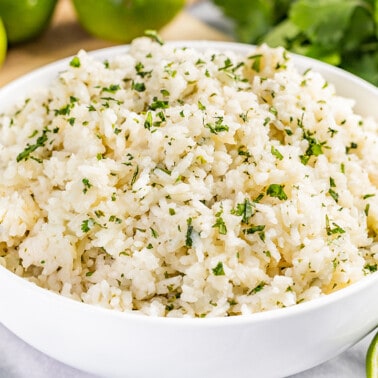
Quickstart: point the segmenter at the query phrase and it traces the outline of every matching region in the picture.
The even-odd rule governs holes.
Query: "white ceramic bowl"
[[[324,297],[288,308],[242,317],[191,319],[156,318],[116,312],[76,302],[40,288],[0,267],[0,321],[23,340],[50,356],[71,366],[106,377],[153,378],[164,378],[282,377],[302,371],[330,359],[351,346],[372,330],[378,324],[378,272],[349,287]],[[378,118],[378,89],[371,85],[341,70],[307,58],[295,57],[298,67],[303,71],[310,67],[322,73],[327,80],[335,84],[339,93],[356,99],[358,112]],[[17,80],[0,90],[0,111],[24,94],[36,87],[48,83],[55,74],[66,67],[68,60],[63,60],[40,69]],[[175,44],[196,47],[200,49],[213,47],[247,53],[251,47],[239,44],[204,42],[183,42]],[[93,54],[102,59],[124,51],[127,47],[122,46],[98,51]]]

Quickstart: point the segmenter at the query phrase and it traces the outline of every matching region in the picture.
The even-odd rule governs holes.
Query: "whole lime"
[[[79,21],[85,30],[91,34],[97,37],[118,42],[129,42],[134,38],[143,34],[144,30],[149,29],[158,30],[170,21],[184,6],[185,0],[72,0],[77,13]]]
[[[369,378],[377,378],[378,376],[378,332],[377,332],[372,341],[368,349],[366,357],[366,377]]]
[[[2,21],[0,17],[0,66],[2,65],[5,59],[7,50],[7,37],[3,22]]]
[[[9,44],[14,44],[24,42],[32,39],[40,35],[48,25],[56,5],[57,0],[0,0],[0,15],[3,20]]]

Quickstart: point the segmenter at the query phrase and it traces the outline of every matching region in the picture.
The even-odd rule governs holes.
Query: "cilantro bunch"
[[[236,38],[243,42],[256,44],[266,43],[272,47],[282,46],[293,52],[312,57],[343,68],[378,86],[378,0],[213,0],[215,4],[221,8],[224,14],[234,22]]]

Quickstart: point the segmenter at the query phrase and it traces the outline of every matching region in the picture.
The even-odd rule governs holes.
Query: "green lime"
[[[14,44],[24,42],[32,39],[40,35],[48,25],[56,5],[57,0],[0,0],[0,15],[3,20],[9,43]]]
[[[366,377],[369,378],[377,378],[378,376],[378,332],[373,339],[368,349],[366,357]]]
[[[143,34],[144,30],[149,29],[158,30],[170,21],[184,6],[186,0],[72,0],[77,13],[79,21],[85,30],[91,34],[97,37],[123,43],[129,42],[134,38]]]
[[[2,65],[5,59],[7,50],[7,37],[3,22],[2,21],[0,17],[0,66]]]

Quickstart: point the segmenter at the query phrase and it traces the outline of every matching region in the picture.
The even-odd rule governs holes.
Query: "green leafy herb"
[[[223,269],[223,264],[220,260],[217,265],[213,268],[212,267],[212,271],[215,276],[220,276],[225,275],[224,268]]]
[[[328,192],[333,199],[334,199],[337,204],[339,197],[338,193],[334,191],[334,190],[330,188],[328,191]]]
[[[254,207],[253,203],[246,198],[243,203],[238,203],[236,207],[236,208],[231,210],[231,214],[242,216],[242,222],[246,224],[248,223],[250,218],[253,216],[254,212]]]
[[[377,264],[367,264],[364,266],[364,270],[365,269],[372,273],[377,271],[378,269],[378,268]]]
[[[163,40],[155,30],[146,30],[144,33],[144,35],[150,38],[154,41],[161,45],[165,44]]]
[[[133,186],[136,181],[139,171],[139,166],[137,165],[134,172],[131,180],[130,185]]]
[[[345,232],[345,230],[343,229],[337,224],[333,222],[332,225],[334,227],[331,227],[330,222],[328,216],[326,216],[326,229],[327,235],[344,234]]]
[[[221,216],[221,212],[220,212],[216,214],[216,223],[211,227],[216,228],[218,228],[219,233],[223,235],[227,234],[227,228],[225,223],[222,217]]]
[[[84,186],[83,193],[86,194],[88,190],[89,189],[93,186],[92,185],[89,180],[88,178],[84,178],[83,177],[82,182]]]
[[[260,72],[260,70],[262,54],[254,54],[256,55],[249,56],[248,59],[253,61],[251,67],[254,71],[259,72]]]
[[[272,145],[271,147],[271,151],[272,155],[276,157],[277,159],[281,160],[283,159],[283,155]]]
[[[70,64],[70,66],[77,68],[78,68],[82,65],[81,64],[79,57],[75,56],[76,57],[73,57],[69,64]]]
[[[160,108],[163,109],[167,109],[169,106],[169,102],[166,100],[159,100],[156,96],[155,98],[154,96],[153,101],[149,106],[149,109],[152,110],[156,110]]]
[[[354,73],[378,86],[378,22],[377,1],[373,0],[295,0],[264,1],[236,0],[214,0],[215,4],[219,6],[225,15],[234,22],[236,36],[240,41],[255,44],[266,43],[272,47],[282,46],[293,52],[319,59],[331,64],[337,65]],[[254,59],[252,68],[259,72],[260,65]]]
[[[255,225],[257,226],[252,226],[247,229],[244,230],[244,233],[247,234],[255,234],[253,233],[264,231],[265,227],[265,225]]]
[[[137,91],[138,92],[144,92],[146,89],[145,84],[143,82],[139,83],[133,82],[132,85],[132,89]]]
[[[211,133],[216,134],[220,133],[218,132],[228,131],[229,129],[229,127],[227,125],[223,124],[223,117],[216,117],[218,118],[216,122],[214,123],[207,123],[206,122],[205,127],[209,129]]]
[[[192,237],[193,227],[192,222],[192,218],[188,218],[187,221],[187,230],[186,234],[185,245],[188,247],[192,247],[193,243]]]
[[[157,231],[151,227],[150,228],[150,229],[152,237],[156,239],[159,236]]]
[[[169,208],[169,214],[172,216],[176,214],[175,210],[173,209],[175,208]]]
[[[89,219],[84,220],[81,225],[81,230],[85,233],[89,232],[94,226],[96,223],[94,219],[93,218],[89,218]]]
[[[248,295],[255,294],[261,291],[266,285],[266,283],[262,281],[259,284],[251,290],[250,291],[248,294]]]
[[[16,156],[16,161],[19,162],[23,160],[27,160],[28,157],[30,157],[30,154],[39,148],[44,146],[48,139],[47,134],[49,130],[45,129],[42,131],[42,135],[38,137],[35,143],[31,145],[27,144],[26,148],[20,153]]]
[[[106,87],[102,88],[103,93],[104,92],[108,92],[113,94],[117,92],[117,91],[121,89],[120,85],[116,84],[112,84],[108,87]]]
[[[144,124],[144,128],[148,129],[149,131],[153,125],[153,121],[152,114],[151,112],[147,112],[147,114]]]
[[[266,194],[270,196],[270,197],[274,197],[279,199],[282,200],[287,200],[288,198],[284,190],[284,185],[274,184],[270,184],[266,192]]]

